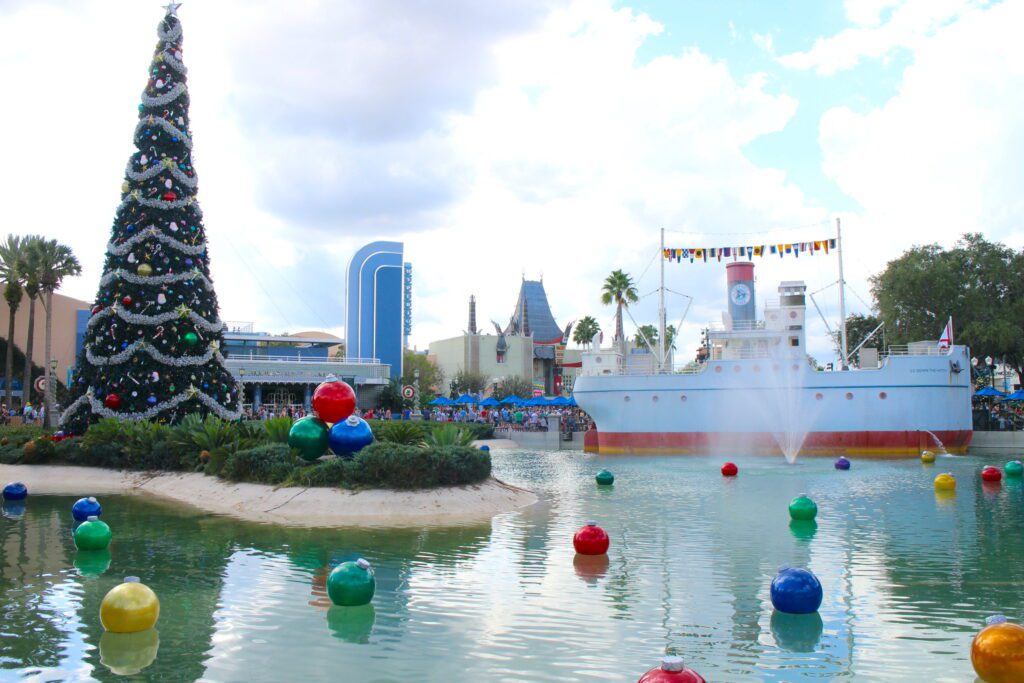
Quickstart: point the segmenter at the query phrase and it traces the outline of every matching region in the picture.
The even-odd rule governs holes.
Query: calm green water
[[[731,481],[718,475],[719,458],[598,458],[576,454],[495,452],[498,476],[542,493],[541,504],[476,526],[406,530],[296,530],[242,523],[134,497],[107,497],[101,500],[115,539],[109,560],[77,556],[71,539],[70,498],[32,496],[21,519],[0,518],[0,679],[117,680],[104,662],[123,667],[152,656],[153,643],[133,644],[103,636],[97,612],[104,593],[125,575],[138,574],[162,599],[158,655],[136,680],[287,681],[634,681],[665,652],[680,654],[710,681],[804,681],[830,679],[877,681],[973,681],[968,655],[970,639],[988,614],[999,613],[1024,621],[1024,503],[1020,481],[982,489],[978,457],[942,458],[935,466],[855,460],[850,472],[836,472],[829,459],[802,459],[794,467],[770,458],[737,458],[741,476]],[[826,588],[820,617],[784,618],[773,615],[767,588],[779,564],[810,566]],[[371,608],[329,608],[323,585],[328,567],[361,555],[376,567],[378,590]],[[575,563],[570,536],[589,517],[599,521],[613,538],[607,563]],[[813,495],[820,507],[817,529],[790,529],[787,502],[801,491]],[[937,498],[930,480],[945,469],[958,475],[959,489],[953,498]],[[597,489],[591,475],[603,466],[617,473],[613,489]]]

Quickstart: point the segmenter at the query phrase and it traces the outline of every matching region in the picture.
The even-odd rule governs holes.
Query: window
[[[799,346],[799,338],[797,337],[790,337],[790,344],[793,348]]]

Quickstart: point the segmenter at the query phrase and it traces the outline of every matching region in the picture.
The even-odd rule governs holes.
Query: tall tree
[[[444,384],[444,372],[424,354],[405,349],[403,357],[403,368],[402,383],[408,385],[414,385],[415,377],[415,371],[419,369],[419,384],[421,397],[443,390]]]
[[[980,233],[967,233],[949,251],[937,245],[917,246],[887,264],[886,269],[872,278],[872,290],[880,318],[886,322],[887,341],[899,344],[923,340],[937,340],[950,316],[954,319],[954,342],[969,345],[977,357],[990,355],[1012,367],[1019,374],[1024,372],[1024,254],[1002,244],[989,242]]]
[[[40,287],[40,245],[45,239],[40,235],[30,235],[23,240],[22,258],[20,267],[24,276],[24,290],[28,300],[28,317],[25,350],[26,361],[23,371],[23,390],[22,403],[23,407],[31,401],[32,383],[32,368],[34,352],[34,336],[36,301],[39,295]]]
[[[69,247],[59,243],[55,240],[43,240],[36,246],[38,262],[38,277],[40,288],[44,298],[44,307],[45,311],[44,372],[47,379],[44,392],[45,418],[44,426],[49,427],[56,423],[52,415],[54,405],[54,382],[52,362],[52,339],[53,295],[66,277],[75,276],[81,274],[81,266]]]
[[[614,270],[603,283],[601,300],[604,305],[616,304],[616,325],[614,341],[620,341],[624,340],[622,312],[624,307],[639,300],[636,288],[631,276],[621,270]]]
[[[513,395],[522,398],[528,398],[532,396],[533,392],[533,384],[532,380],[521,376],[504,377],[498,384],[494,393],[494,398],[500,400]]]
[[[453,399],[459,394],[468,393],[476,394],[480,393],[488,386],[489,378],[483,373],[476,371],[459,370],[451,382],[450,387]]]
[[[9,309],[9,319],[5,363],[5,402],[9,409],[13,409],[13,371],[15,318],[22,299],[24,278],[21,269],[21,265],[23,242],[21,237],[11,234],[0,245],[0,278],[4,283],[4,297]]]
[[[582,318],[577,324],[573,333],[572,341],[581,345],[589,345],[594,336],[601,331],[599,323],[594,317],[587,315]]]
[[[846,325],[850,352],[862,342],[877,328],[881,321],[878,317],[872,314],[865,315],[857,313],[847,316]],[[864,345],[868,347],[882,347],[882,337],[884,330],[880,330]],[[831,335],[837,354],[841,353],[840,348],[840,330],[834,330]]]
[[[646,324],[639,327],[634,337],[634,343],[637,347],[646,348],[644,337],[651,346],[654,353],[658,353],[659,344],[658,343],[660,335],[657,327],[652,324]],[[674,325],[666,325],[666,352],[674,350],[676,341],[676,331]]]
[[[158,29],[158,39],[133,136],[136,148],[129,161],[92,315],[85,334],[84,351],[79,355],[73,401],[62,417],[62,424],[73,433],[81,433],[90,422],[103,417],[131,420],[151,419],[171,423],[188,413],[214,414],[229,421],[241,417],[240,386],[225,366],[221,350],[224,330],[210,273],[205,231],[196,195],[198,181],[192,161],[193,142],[189,124],[189,96],[181,49],[182,27],[175,13],[177,5],[172,2]]]

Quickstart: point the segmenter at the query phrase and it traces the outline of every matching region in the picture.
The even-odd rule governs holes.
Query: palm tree
[[[622,313],[623,307],[638,301],[637,291],[631,277],[621,270],[614,270],[606,279],[603,285],[601,300],[604,305],[616,304],[616,327],[614,341],[624,340]]]
[[[646,324],[639,327],[634,336],[633,342],[636,347],[643,349],[647,348],[647,344],[649,344],[652,352],[657,353],[659,333],[657,328],[651,324]]]
[[[600,325],[594,317],[588,315],[583,317],[577,324],[573,334],[572,340],[576,343],[582,345],[588,345],[597,333],[601,332]]]
[[[4,296],[9,308],[9,319],[4,376],[5,384],[5,402],[9,409],[13,409],[13,398],[12,394],[15,320],[16,313],[20,305],[23,291],[22,287],[23,279],[21,271],[19,267],[22,253],[22,239],[18,236],[11,234],[0,246],[0,278],[5,282]]]
[[[39,276],[39,245],[46,240],[40,235],[31,235],[23,238],[21,256],[19,267],[24,279],[24,291],[28,298],[29,310],[25,351],[25,364],[23,369],[22,392],[22,408],[28,403],[31,396],[34,341],[35,306],[40,287]]]
[[[38,270],[40,287],[44,297],[44,306],[46,314],[45,327],[45,351],[44,360],[47,379],[45,386],[45,427],[53,426],[53,384],[56,379],[50,377],[52,326],[52,295],[60,286],[65,277],[79,275],[82,267],[70,248],[53,240],[43,240],[38,243]]]

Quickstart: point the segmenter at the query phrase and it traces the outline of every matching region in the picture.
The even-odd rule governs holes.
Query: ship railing
[[[714,322],[709,325],[709,329],[713,332],[736,331],[744,331],[765,330],[765,322],[762,320],[738,320],[732,322],[731,326],[727,326],[721,322]]]
[[[889,345],[886,356],[944,356],[949,355],[950,349],[940,347],[936,344],[914,344],[910,345]]]

